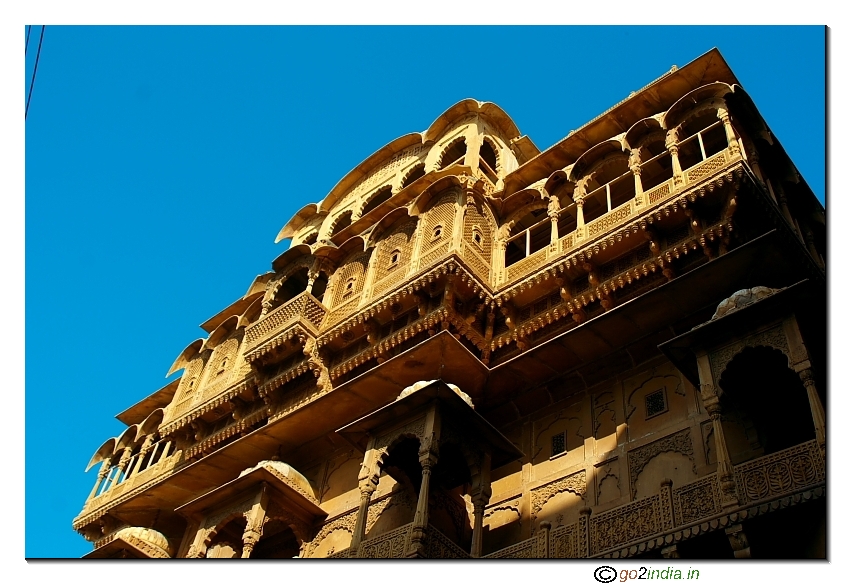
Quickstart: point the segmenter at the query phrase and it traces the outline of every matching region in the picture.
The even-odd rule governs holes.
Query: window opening
[[[664,389],[662,388],[646,395],[645,399],[646,417],[647,419],[661,414],[667,411],[667,403]]]

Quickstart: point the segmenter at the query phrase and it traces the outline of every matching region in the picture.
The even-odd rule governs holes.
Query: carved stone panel
[[[689,429],[685,429],[631,451],[628,455],[631,493],[634,498],[637,493],[636,483],[638,477],[651,459],[664,452],[678,452],[688,457],[693,463],[693,472],[696,473],[696,466],[694,456],[694,451]]]

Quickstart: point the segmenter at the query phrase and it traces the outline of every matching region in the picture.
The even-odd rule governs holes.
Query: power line
[[[34,68],[25,109],[25,119],[26,119],[33,89],[35,79],[41,51],[45,27],[43,24],[42,27]]]
[[[30,35],[31,30],[31,26],[28,26],[27,29],[25,47],[25,57],[26,55],[27,49],[28,47],[28,43]]]

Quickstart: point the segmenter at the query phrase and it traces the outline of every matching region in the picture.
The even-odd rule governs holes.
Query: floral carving
[[[693,470],[696,474],[696,466],[694,456],[694,452],[689,429],[686,429],[636,449],[628,453],[631,492],[633,497],[637,494],[636,488],[637,478],[651,459],[664,452],[677,452],[686,455],[693,463]]]
[[[694,482],[673,490],[673,501],[676,523],[680,525],[687,524],[719,513],[721,509],[720,493],[717,476],[713,474]]]
[[[552,558],[577,558],[585,555],[580,555],[579,542],[579,538],[584,535],[584,530],[580,528],[580,523],[575,523],[555,528],[551,531],[551,546]]]
[[[531,491],[531,504],[532,508],[531,513],[532,521],[536,518],[539,512],[548,500],[557,494],[568,491],[572,492],[584,499],[586,492],[586,471],[582,470],[536,488]]]
[[[743,495],[747,501],[755,501],[791,491],[826,480],[824,462],[816,441],[812,440],[785,450],[747,462],[735,467],[735,475],[739,493]]]
[[[657,533],[661,530],[659,522],[661,500],[659,495],[654,495],[604,513],[591,517],[590,526],[592,553],[594,554],[629,543],[634,540]]]
[[[403,558],[405,555],[408,533],[411,525],[407,524],[372,539],[367,540],[361,543],[358,556],[362,558]]]
[[[399,437],[403,435],[413,435],[422,440],[425,429],[425,418],[423,416],[395,430],[381,436],[375,441],[374,449],[379,450],[389,446]]]

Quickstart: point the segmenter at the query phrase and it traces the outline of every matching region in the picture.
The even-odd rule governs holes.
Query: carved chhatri
[[[445,110],[424,132],[403,134],[344,175],[329,193],[311,193],[277,235],[290,246],[229,305],[202,325],[204,335],[182,349],[168,373],[179,377],[117,417],[128,427],[94,451],[92,489],[72,527],[94,544],[91,558],[528,558],[745,556],[825,557],[826,410],[825,212],[720,54],[714,49],[682,68],[675,67],[542,152],[496,104],[466,99]],[[794,522],[815,538],[802,542],[790,528],[750,528],[751,519],[799,505]]]

